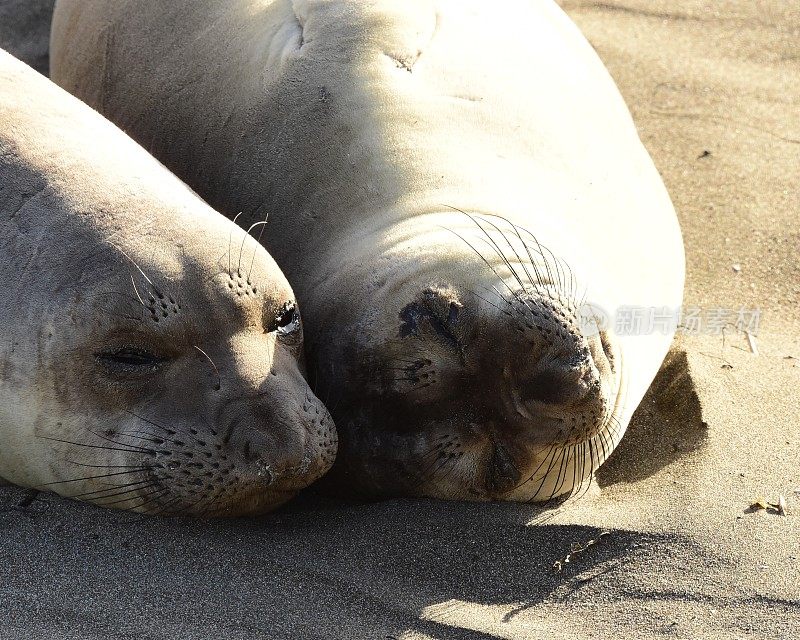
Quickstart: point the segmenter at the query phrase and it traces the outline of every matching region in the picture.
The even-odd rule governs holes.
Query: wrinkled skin
[[[336,438],[330,416],[303,379],[303,331],[292,288],[267,252],[250,236],[214,211],[114,126],[15,59],[0,50],[0,291],[0,326],[0,477],[19,485],[50,490],[101,505],[149,513],[207,516],[230,516],[262,513],[278,506],[325,473],[335,458]]]
[[[349,491],[452,498],[544,501],[580,489],[614,448],[667,351],[673,330],[619,336],[599,319],[627,306],[675,309],[681,302],[684,268],[681,234],[667,193],[639,139],[619,93],[591,47],[554,3],[511,0],[500,5],[478,0],[440,0],[436,2],[262,0],[149,2],[58,0],[53,27],[51,70],[54,79],[126,129],[220,210],[246,226],[270,216],[263,241],[289,277],[307,314],[309,373],[335,415],[342,442],[332,478]]]

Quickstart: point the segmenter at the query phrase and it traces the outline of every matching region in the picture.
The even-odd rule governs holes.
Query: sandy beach
[[[640,133],[673,198],[684,233],[688,267],[684,307],[699,309],[700,327],[680,337],[618,449],[598,473],[597,484],[585,497],[545,512],[533,506],[396,500],[369,504],[335,502],[311,493],[263,519],[206,522],[158,519],[104,510],[52,496],[14,488],[0,488],[0,638],[341,639],[510,639],[565,638],[786,639],[800,637],[800,183],[800,5],[782,0],[609,0],[605,2],[565,0],[561,3],[595,47],[624,95]],[[739,312],[758,319],[749,336],[735,327]],[[750,507],[760,499],[776,504],[783,495],[787,513]]]

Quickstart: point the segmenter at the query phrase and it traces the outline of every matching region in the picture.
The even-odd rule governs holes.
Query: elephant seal
[[[60,85],[91,103],[145,145],[215,207],[248,225],[270,217],[262,240],[289,277],[306,311],[309,367],[336,420],[341,445],[332,476],[345,489],[384,494],[479,500],[546,501],[582,488],[614,448],[667,351],[674,330],[627,332],[601,320],[624,308],[675,309],[681,303],[684,273],[682,240],[672,204],[613,81],[582,34],[553,2],[462,0],[393,2],[389,0],[178,0],[169,3],[117,0],[58,0],[51,39],[51,75]]]
[[[7,53],[0,51],[0,292],[0,477],[17,485],[50,490],[100,505],[154,514],[216,516],[255,514],[274,508],[322,475],[332,464],[337,442],[330,417],[301,375],[302,328],[290,285],[267,252],[243,231],[208,206],[144,150],[98,114]]]

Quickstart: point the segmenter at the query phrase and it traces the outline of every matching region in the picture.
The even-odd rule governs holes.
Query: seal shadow
[[[646,548],[665,543],[659,536],[617,529],[606,534],[592,526],[547,524],[533,527],[519,522],[526,509],[520,505],[399,500],[365,505],[332,502],[308,495],[267,518],[204,522],[184,519],[163,519],[107,510],[42,494],[28,509],[16,507],[23,496],[19,489],[1,489],[0,494],[0,526],[3,530],[0,560],[6,571],[0,623],[6,630],[38,628],[45,635],[66,630],[81,637],[280,638],[380,638],[421,637],[482,639],[496,636],[467,629],[457,612],[459,604],[503,606],[507,623],[527,609],[545,601],[566,601],[588,582],[625,569]],[[126,636],[117,635],[123,621]]]
[[[703,418],[702,403],[698,395],[686,352],[678,341],[671,349],[657,375],[635,413],[620,444],[596,473],[597,482],[602,489],[618,483],[633,483],[646,479],[672,463],[703,448],[708,440],[708,425]]]
[[[49,75],[49,44],[50,24],[56,0],[4,0],[0,5],[0,47],[26,63],[45,76]]]

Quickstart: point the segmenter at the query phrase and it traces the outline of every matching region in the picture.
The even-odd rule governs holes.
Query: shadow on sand
[[[152,637],[197,638],[215,637],[236,638],[398,638],[409,632],[440,638],[488,638],[492,636],[422,619],[425,608],[454,601],[512,606],[507,619],[541,602],[572,592],[597,573],[613,571],[636,556],[637,549],[660,542],[651,536],[618,530],[599,538],[600,529],[574,525],[526,525],[540,510],[522,505],[446,503],[430,501],[392,501],[363,505],[335,503],[311,495],[272,515],[258,519],[204,522],[160,519],[104,510],[46,495],[21,509],[7,508],[27,495],[21,489],[0,489],[0,526],[3,530],[0,558],[4,571],[0,625],[7,629],[69,637]],[[594,539],[598,543],[557,572],[553,566],[576,546]]]

